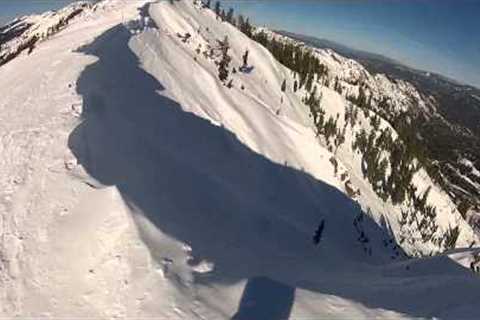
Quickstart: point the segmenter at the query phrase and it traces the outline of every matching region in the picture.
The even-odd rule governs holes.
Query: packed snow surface
[[[409,259],[396,243],[398,207],[381,204],[359,174],[356,159],[340,149],[338,166],[334,165],[333,154],[318,141],[300,95],[279,90],[284,79],[292,79],[291,72],[276,61],[266,49],[248,39],[234,27],[216,19],[214,13],[190,2],[107,0],[72,21],[69,26],[38,45],[30,54],[24,53],[0,68],[0,163],[0,317],[71,318],[244,319],[314,319],[431,318],[471,319],[479,317],[480,280],[468,267],[478,258],[478,249],[462,249],[427,258]],[[244,50],[249,49],[250,71],[232,74],[232,89],[218,81],[216,61],[218,42],[227,35],[231,46],[232,66],[240,67]],[[461,226],[460,247],[476,240],[470,228],[438,190],[432,197],[453,214],[439,213],[440,226]],[[327,112],[342,112],[346,101],[332,90],[323,87]],[[353,184],[363,194],[357,200],[346,196],[345,182],[338,171],[348,171]],[[321,229],[318,246],[311,239]],[[430,183],[420,172],[420,184]],[[417,250],[433,249],[429,243]]]

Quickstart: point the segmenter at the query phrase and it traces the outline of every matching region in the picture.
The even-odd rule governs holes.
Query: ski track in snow
[[[480,280],[468,270],[472,257],[479,254],[478,249],[458,249],[435,257],[391,260],[394,242],[382,219],[384,214],[391,229],[399,209],[380,203],[360,174],[357,159],[345,150],[338,151],[339,174],[330,161],[333,155],[318,142],[299,94],[280,92],[283,79],[291,80],[291,72],[274,60],[268,52],[229,25],[216,20],[213,13],[183,1],[171,5],[166,1],[145,5],[146,1],[106,0],[90,14],[78,18],[64,30],[38,46],[30,55],[23,54],[0,68],[0,224],[1,229],[0,266],[0,317],[80,318],[236,319],[308,319],[437,318],[470,319],[479,317]],[[234,88],[228,89],[217,80],[217,70],[213,61],[193,52],[198,45],[214,41],[229,35],[233,65],[239,66],[244,49],[249,48],[253,72],[234,75]],[[322,88],[329,113],[340,112],[346,101],[329,88]],[[345,195],[341,172],[348,172],[353,184],[363,192],[356,202]],[[326,222],[319,246],[312,245],[312,237],[322,219]],[[439,191],[433,195],[446,212],[452,209]],[[192,34],[190,42],[183,43],[176,32]],[[470,238],[467,226],[462,224],[464,245]],[[459,222],[445,214],[442,226]],[[368,243],[359,243],[359,231],[368,235]],[[418,182],[428,185],[430,178],[419,175]]]

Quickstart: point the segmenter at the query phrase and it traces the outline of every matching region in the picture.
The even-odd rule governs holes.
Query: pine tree
[[[215,11],[217,18],[220,16],[221,10],[221,5],[219,1],[218,0],[215,4]]]
[[[252,26],[250,23],[249,18],[247,18],[245,22],[244,30],[243,32],[250,38],[252,38],[253,35]]]
[[[224,9],[222,9],[220,15],[221,20],[223,23],[226,19],[226,14]]]
[[[229,44],[228,36],[225,36],[224,41],[220,43],[222,54],[222,60],[220,61],[218,66],[219,78],[222,81],[226,81],[228,78],[229,73],[228,71],[228,67],[231,61],[231,57],[228,54],[228,50],[230,49]]]
[[[357,105],[362,108],[366,108],[367,106],[367,100],[365,90],[362,85],[359,89],[359,93],[356,102]]]
[[[284,92],[286,91],[286,80],[284,80],[281,86],[281,91]]]
[[[307,80],[305,86],[306,89],[309,93],[312,89],[314,77],[313,73],[309,73],[307,76]]]
[[[298,81],[296,80],[295,79],[293,88],[294,92],[297,92],[298,88]]]
[[[245,17],[243,15],[239,14],[236,20],[237,20],[237,26],[239,30],[243,33],[245,33],[245,28],[246,24]]]
[[[228,23],[233,24],[234,20],[234,9],[232,8],[231,7],[228,11],[228,12],[225,19]]]

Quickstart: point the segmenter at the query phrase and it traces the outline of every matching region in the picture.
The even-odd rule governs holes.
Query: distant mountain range
[[[420,77],[433,78],[437,81],[447,83],[450,85],[460,86],[474,90],[480,90],[472,85],[465,84],[453,79],[434,72],[422,70],[407,66],[404,64],[396,60],[383,55],[362,50],[352,48],[338,42],[326,39],[322,39],[311,36],[299,34],[282,30],[276,30],[277,33],[299,40],[321,49],[330,48],[347,57],[358,61],[364,63],[366,68],[371,72],[376,73],[394,73],[395,68],[399,74],[398,75],[399,77],[402,72],[408,71],[406,72],[414,73]]]

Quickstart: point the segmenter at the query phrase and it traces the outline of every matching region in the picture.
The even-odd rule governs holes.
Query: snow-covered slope
[[[266,49],[249,39],[232,26],[216,19],[214,13],[188,1],[150,3],[146,1],[110,0],[88,10],[27,55],[20,55],[0,68],[0,214],[1,220],[0,301],[2,316],[37,317],[155,317],[161,319],[260,319],[345,318],[478,317],[476,302],[480,296],[480,280],[466,268],[479,252],[470,249],[423,259],[408,259],[396,241],[402,231],[395,222],[401,209],[380,200],[361,176],[358,157],[344,148],[332,153],[316,135],[309,113],[298,94],[279,90],[284,79],[292,80],[292,73],[277,62]],[[251,72],[231,74],[232,89],[219,82],[217,74],[218,42],[226,36],[230,39],[232,67],[240,67],[244,50],[249,49]],[[440,227],[460,226],[459,248],[477,240],[466,223],[445,209],[436,215]],[[344,112],[347,101],[331,89],[323,87],[324,105],[328,112]],[[437,249],[433,243],[413,243],[405,246],[406,251]],[[448,198],[433,190],[431,196],[438,206],[449,208]],[[362,192],[353,199],[347,196],[347,184]],[[312,244],[312,238],[323,224],[319,245]],[[419,171],[419,185],[432,183]]]
[[[366,211],[370,211],[377,222],[386,221],[390,226],[397,239],[409,254],[418,255],[432,254],[444,250],[450,230],[459,225],[460,232],[456,246],[463,247],[478,243],[478,238],[462,217],[449,195],[429,177],[425,169],[421,168],[413,175],[412,182],[416,196],[420,198],[426,194],[426,204],[435,208],[436,215],[431,229],[423,222],[423,215],[414,205],[415,200],[408,198],[400,204],[393,204],[377,195],[366,178],[365,152],[359,152],[355,145],[362,130],[368,134],[373,133],[377,141],[383,132],[390,132],[393,141],[399,136],[389,121],[410,121],[409,114],[421,113],[427,118],[438,115],[430,97],[423,96],[410,83],[399,80],[392,80],[381,74],[372,75],[360,64],[354,60],[345,58],[330,49],[318,49],[310,48],[303,43],[260,27],[256,32],[263,32],[280,42],[291,43],[311,51],[328,70],[326,76],[316,81],[317,85],[321,86],[322,109],[325,113],[324,117],[334,119],[339,134],[345,141],[339,144],[334,141],[335,135],[330,139],[322,141],[334,154],[340,164],[344,166],[349,175],[350,188],[359,190],[357,200]],[[356,102],[361,90],[364,93],[369,105],[369,110],[361,109]],[[390,154],[383,152],[380,156],[378,162],[385,160],[387,164],[386,176],[392,175]],[[402,212],[410,217],[409,222],[402,222]],[[418,160],[413,160],[412,164],[419,165]],[[378,128],[373,124],[378,119]],[[298,95],[306,94],[303,89]],[[357,114],[352,118],[352,112]]]

